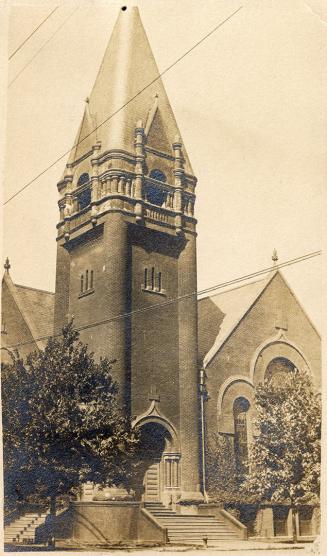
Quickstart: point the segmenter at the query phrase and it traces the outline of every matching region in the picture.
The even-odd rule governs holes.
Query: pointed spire
[[[8,256],[5,261],[4,268],[7,274],[8,272],[9,274],[9,271],[11,267]]]
[[[171,152],[171,148],[175,135],[180,135],[176,121],[168,99],[144,29],[141,21],[137,7],[127,7],[125,11],[121,9],[115,25],[91,94],[88,101],[76,143],[91,133],[91,136],[86,139],[71,153],[70,162],[87,152],[98,138],[101,142],[101,152],[113,149],[123,149],[131,153],[134,149],[134,137],[135,123],[141,119],[148,124],[147,131],[154,125],[153,137],[148,139],[150,146],[162,150],[164,145],[166,151]],[[193,173],[185,151],[184,156],[186,160],[186,172]],[[97,135],[91,131],[95,128],[94,121],[98,127]],[[160,140],[160,145],[155,143]]]

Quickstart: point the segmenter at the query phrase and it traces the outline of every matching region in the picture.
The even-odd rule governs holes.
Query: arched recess
[[[251,440],[251,423],[249,418],[251,405],[245,397],[239,396],[234,401],[233,407],[234,425],[234,451],[236,467],[236,471],[239,478],[243,477],[247,468],[249,453],[249,447]]]
[[[146,412],[135,418],[132,424],[133,428],[138,428],[138,429],[147,424],[151,424],[151,423],[160,425],[167,430],[171,438],[171,451],[178,453],[180,453],[180,444],[177,432],[175,428],[171,422],[159,410],[155,401],[152,401],[149,408]]]
[[[312,378],[313,376],[309,363],[300,349],[292,342],[288,339],[283,331],[281,331],[274,337],[268,340],[259,346],[253,356],[250,365],[250,378],[254,386],[256,386],[264,381],[266,370],[273,359],[279,359],[283,358],[291,362],[296,368],[307,371]]]
[[[249,415],[252,415],[254,398],[254,392],[253,385],[250,379],[242,375],[234,375],[225,381],[220,388],[218,396],[217,407],[218,427],[218,431],[222,433],[234,434],[234,403],[237,398],[241,397],[247,400],[250,406]]]
[[[162,414],[157,406],[157,402],[153,400],[148,410],[144,413],[136,418],[133,423],[134,428],[140,429],[139,462],[139,476],[135,476],[135,488],[136,496],[146,502],[161,502],[165,505],[168,505],[177,499],[180,489],[180,474],[179,463],[181,455],[179,439],[175,428],[169,420]]]
[[[248,384],[253,387],[253,383],[251,379],[243,375],[232,375],[232,376],[225,380],[221,386],[218,393],[217,406],[217,410],[218,416],[221,415],[222,411],[222,403],[224,395],[226,391],[229,387],[232,384],[236,382],[244,382]]]

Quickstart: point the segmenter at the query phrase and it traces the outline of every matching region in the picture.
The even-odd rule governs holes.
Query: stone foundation
[[[138,521],[140,502],[122,501],[91,501],[89,502],[75,502],[73,505],[74,515],[73,538],[76,542],[93,544],[112,543],[134,541],[138,539]]]
[[[72,536],[73,540],[81,544],[109,544],[145,542],[152,542],[158,544],[163,544],[167,542],[166,531],[149,512],[147,512],[142,503],[133,501],[101,501],[75,502],[72,506]]]

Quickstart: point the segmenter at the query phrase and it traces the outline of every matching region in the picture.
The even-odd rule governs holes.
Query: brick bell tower
[[[196,503],[204,500],[200,491],[197,343],[196,223],[194,211],[196,181],[162,82],[137,9],[129,8],[119,15],[91,94],[86,103],[84,116],[62,178],[58,184],[60,219],[58,224],[55,323],[56,332],[73,316],[76,328],[81,328],[81,338],[98,357],[105,356],[116,359],[112,374],[119,384],[120,402],[143,435],[145,462],[143,483],[137,493],[139,499],[169,503]],[[97,498],[93,490],[88,499]]]

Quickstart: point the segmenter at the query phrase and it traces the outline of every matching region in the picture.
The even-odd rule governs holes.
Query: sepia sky
[[[324,248],[323,237],[326,233],[327,147],[327,4],[325,0],[173,0],[146,0],[123,3],[127,6],[137,5],[160,71],[169,66],[236,9],[243,6],[239,12],[165,74],[163,80],[198,182],[196,213],[198,220],[198,285],[200,289],[270,266],[273,247],[277,249],[281,262]],[[13,2],[2,13],[7,13],[8,57],[57,4],[58,9],[9,62],[7,105],[7,147],[4,166],[5,187],[3,195],[4,201],[72,147],[84,108],[84,101],[90,92],[112,29],[122,3],[93,1],[55,3]],[[56,182],[60,179],[67,157],[65,157],[5,206],[3,257],[10,256],[12,279],[20,284],[54,290],[56,245],[56,224],[58,219]],[[283,274],[319,330],[323,324],[323,256],[284,269]]]

